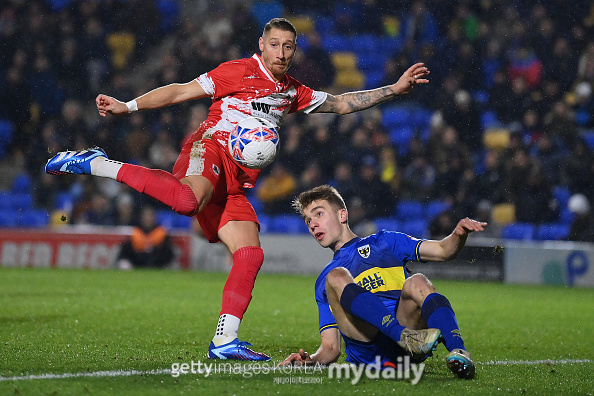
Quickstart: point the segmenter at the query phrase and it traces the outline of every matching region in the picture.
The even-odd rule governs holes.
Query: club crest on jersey
[[[368,243],[367,245],[363,245],[365,246],[358,247],[358,252],[362,258],[368,258],[370,255],[370,246]]]

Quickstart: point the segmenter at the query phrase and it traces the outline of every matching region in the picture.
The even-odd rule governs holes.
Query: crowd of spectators
[[[389,217],[400,200],[445,201],[451,210],[432,224],[431,230],[446,229],[460,216],[486,216],[484,209],[503,202],[515,204],[517,221],[539,224],[557,221],[563,209],[555,198],[555,188],[563,188],[594,203],[594,155],[584,132],[594,129],[594,7],[589,0],[574,0],[569,8],[563,0],[415,0],[394,2],[386,0],[304,0],[297,2],[275,0],[233,1],[224,3],[167,1],[113,0],[30,1],[8,0],[0,8],[0,118],[14,124],[14,133],[5,159],[24,159],[24,169],[34,180],[35,205],[50,211],[58,207],[60,191],[71,193],[71,223],[133,224],[139,207],[158,204],[115,182],[98,178],[49,177],[41,172],[48,157],[57,151],[100,146],[114,159],[170,171],[185,137],[207,117],[208,99],[124,117],[97,117],[93,98],[100,92],[127,100],[158,86],[174,82],[186,82],[226,61],[255,53],[263,24],[274,16],[307,15],[316,22],[314,30],[297,38],[301,48],[289,73],[312,88],[341,93],[333,83],[335,72],[325,40],[331,35],[369,34],[401,41],[399,49],[385,57],[382,84],[393,83],[412,62],[424,61],[431,70],[430,84],[415,88],[411,94],[364,112],[346,116],[321,115],[290,115],[281,130],[281,153],[275,163],[264,171],[258,187],[247,197],[261,202],[264,214],[291,213],[288,203],[299,191],[325,182],[336,186],[348,202],[356,205],[361,220]],[[388,107],[397,105],[431,112],[430,123],[416,131],[403,148],[394,143],[381,118]],[[491,115],[499,127],[509,131],[510,141],[501,149],[484,144],[485,115]]]

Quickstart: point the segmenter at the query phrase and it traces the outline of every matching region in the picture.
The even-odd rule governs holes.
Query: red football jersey
[[[223,63],[211,71],[201,75],[196,79],[207,94],[211,96],[213,102],[209,110],[209,116],[201,125],[197,132],[201,135],[212,128],[213,137],[222,145],[226,147],[229,134],[239,121],[250,116],[256,116],[269,120],[278,128],[287,114],[300,111],[307,113],[311,112],[325,101],[327,97],[326,92],[316,91],[302,84],[285,73],[281,81],[277,82],[264,65],[261,58],[257,53],[250,58],[246,58]]]

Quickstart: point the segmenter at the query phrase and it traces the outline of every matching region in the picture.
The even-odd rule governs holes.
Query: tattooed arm
[[[397,95],[409,93],[414,86],[419,83],[428,83],[429,80],[422,78],[430,73],[423,63],[418,63],[408,68],[395,84],[375,89],[363,91],[351,92],[335,96],[328,94],[326,101],[314,112],[346,114],[366,109],[387,101],[393,98]]]

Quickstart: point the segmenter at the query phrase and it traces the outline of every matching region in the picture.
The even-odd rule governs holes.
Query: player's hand
[[[487,222],[480,222],[467,217],[459,221],[454,231],[454,233],[460,236],[468,234],[475,231],[483,231],[485,226],[487,226]]]
[[[293,353],[283,361],[279,364],[282,366],[295,365],[303,365],[307,362],[312,362],[312,360],[309,354],[302,349],[301,350],[300,348],[299,353]]]
[[[392,86],[396,94],[405,94],[409,93],[416,84],[424,84],[429,83],[429,80],[424,77],[431,73],[430,72],[427,67],[424,66],[424,63],[416,63],[406,70],[396,83]]]
[[[100,116],[105,117],[109,113],[116,115],[124,114],[128,114],[128,108],[125,103],[118,100],[112,97],[101,94],[96,97],[96,103]]]

